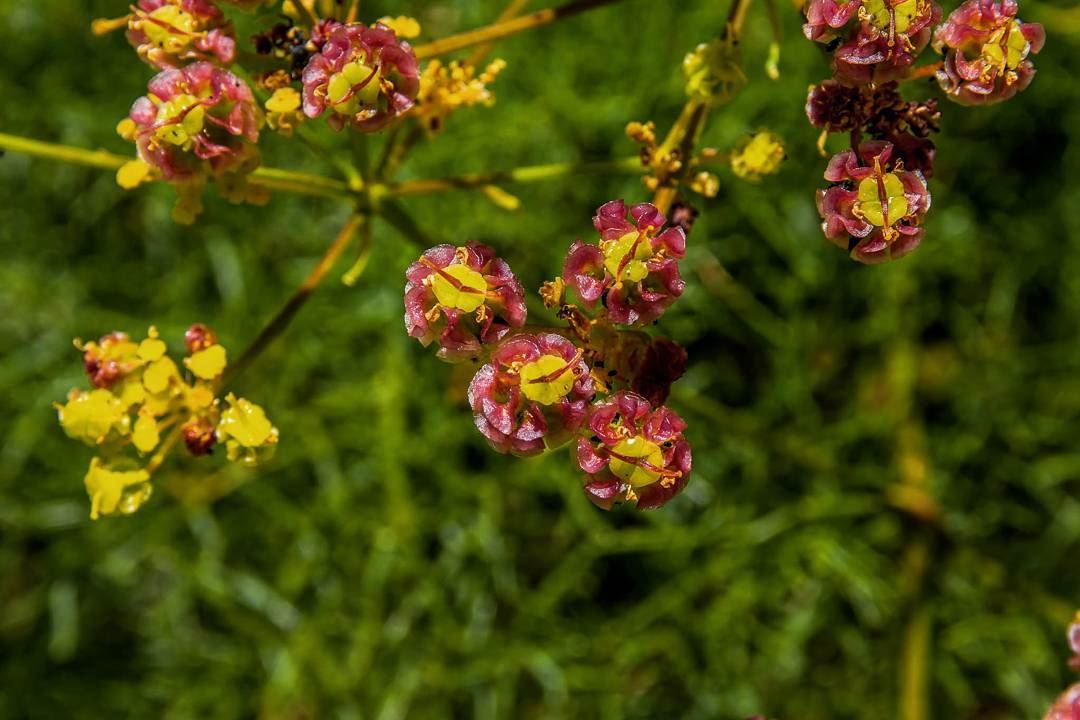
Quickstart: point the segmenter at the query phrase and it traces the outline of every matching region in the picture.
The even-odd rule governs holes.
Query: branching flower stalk
[[[626,134],[641,148],[638,157],[597,162],[548,164],[442,178],[394,181],[403,161],[464,108],[490,105],[502,60],[480,67],[493,42],[619,1],[581,0],[523,15],[526,0],[512,0],[493,24],[420,44],[421,24],[406,16],[359,23],[360,4],[291,0],[281,7],[290,17],[253,37],[255,53],[238,51],[234,28],[222,5],[250,10],[274,0],[137,0],[127,16],[94,23],[97,35],[123,29],[139,57],[157,72],[117,132],[135,145],[135,159],[0,134],[0,150],[115,171],[121,187],[167,181],[177,192],[174,220],[195,222],[207,184],[231,202],[266,203],[270,192],[287,192],[349,202],[350,218],[301,285],[237,360],[205,366],[194,356],[214,347],[193,325],[188,372],[169,371],[155,330],[139,345],[116,333],[84,348],[93,391],[72,396],[60,415],[67,432],[104,449],[86,477],[96,514],[133,511],[149,497],[149,477],[180,438],[196,456],[223,442],[238,457],[278,439],[260,407],[220,392],[280,336],[359,235],[358,258],[343,279],[355,284],[368,263],[375,215],[414,241],[424,236],[397,199],[458,190],[477,191],[501,209],[515,209],[521,202],[499,186],[601,174],[640,174],[653,202],[606,202],[592,219],[599,238],[571,245],[562,273],[541,288],[541,297],[559,323],[526,325],[523,289],[494,249],[474,243],[430,247],[409,270],[405,297],[407,330],[447,361],[474,360],[481,364],[468,396],[478,428],[498,451],[529,455],[574,442],[587,496],[601,508],[625,501],[647,509],[665,504],[685,486],[692,468],[683,419],[663,404],[687,361],[681,346],[645,331],[674,304],[686,288],[679,269],[697,211],[685,192],[713,198],[720,188],[715,168],[728,164],[735,176],[752,182],[777,171],[784,157],[783,143],[766,130],[745,138],[727,152],[699,146],[710,115],[746,84],[739,47],[751,0],[734,0],[718,39],[699,45],[683,62],[687,102],[661,140],[653,122],[630,122]],[[834,58],[834,79],[812,89],[807,108],[811,122],[824,131],[847,133],[852,149],[834,157],[825,176],[835,185],[818,194],[826,235],[866,263],[899,257],[918,245],[930,199],[926,184],[932,167],[936,104],[900,101],[896,82],[933,73],[950,98],[971,105],[1010,98],[1029,84],[1035,71],[1029,57],[1042,47],[1041,27],[1017,20],[1014,0],[969,0],[933,34],[934,47],[946,56],[940,65],[915,68],[914,60],[942,15],[933,0],[810,0],[804,31],[813,41],[841,41]],[[259,139],[268,132],[296,137],[337,170],[342,179],[261,166]],[[766,0],[773,37],[766,74],[777,74],[780,27],[775,2]],[[319,121],[348,136],[351,153],[325,143],[309,124]],[[155,452],[142,466],[111,455],[132,441],[139,454]],[[132,394],[105,397],[120,378]],[[369,136],[387,132],[377,160]],[[466,61],[436,59],[472,47]]]

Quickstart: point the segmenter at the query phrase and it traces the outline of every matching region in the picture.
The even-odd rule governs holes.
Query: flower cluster
[[[421,74],[416,106],[414,112],[429,134],[435,134],[444,127],[446,118],[458,108],[479,105],[491,106],[494,102],[494,97],[489,88],[506,65],[504,60],[493,60],[479,75],[475,66],[459,61],[452,61],[446,64],[438,60],[431,60]]]
[[[182,440],[191,455],[208,455],[218,444],[224,444],[229,459],[255,464],[263,452],[277,443],[278,433],[259,406],[228,393],[223,400],[216,393],[227,364],[227,352],[210,329],[198,323],[185,333],[186,354],[180,367],[167,353],[167,345],[152,326],[143,340],[137,342],[123,332],[113,332],[89,343],[76,342],[91,389],[72,389],[65,403],[56,405],[60,424],[68,435],[98,449],[101,455],[94,457],[85,479],[93,520],[102,515],[134,513],[149,499],[152,489],[149,479],[174,444]],[[153,456],[144,463],[139,459],[153,452]]]
[[[831,159],[825,179],[840,184],[819,193],[818,205],[826,238],[849,250],[853,259],[863,262],[879,262],[909,254],[921,241],[920,219],[929,207],[926,178],[932,177],[936,148],[929,135],[939,129],[940,112],[935,100],[907,101],[900,94],[899,81],[930,74],[914,66],[918,56],[931,42],[937,51],[946,53],[939,70],[927,65],[949,98],[963,104],[984,104],[1007,99],[1029,85],[1035,70],[1028,56],[1039,51],[1043,43],[1042,27],[1017,21],[1015,0],[967,0],[940,25],[942,10],[934,0],[811,0],[806,7],[805,36],[833,47],[832,78],[810,88],[805,111],[811,124],[823,131],[819,145],[823,153],[829,132],[848,134],[850,149]],[[891,196],[904,214],[861,214],[868,208],[887,207]],[[870,176],[877,176],[878,191],[871,193]]]
[[[954,100],[965,105],[989,104],[1009,99],[1030,85],[1036,71],[1029,55],[1039,53],[1045,41],[1045,32],[1040,24],[1024,23],[1016,18],[1018,6],[1015,0],[969,0],[951,14],[934,35],[934,48],[945,55],[943,66],[936,76],[943,90]]]
[[[325,37],[317,42],[319,50],[307,63],[302,75],[304,112],[310,118],[316,118],[328,113],[327,122],[338,131],[347,125],[362,132],[372,132],[380,129],[413,106],[420,84],[417,60],[408,42],[401,40],[391,28],[381,23],[369,27],[360,23],[341,24],[333,23],[319,30]]]
[[[671,339],[655,338],[633,327],[650,324],[660,317],[684,289],[677,263],[685,254],[686,234],[680,226],[665,228],[666,218],[655,206],[645,203],[628,210],[621,200],[602,205],[593,221],[600,238],[597,246],[576,241],[569,250],[563,275],[545,284],[540,292],[545,304],[567,323],[564,327],[528,328],[523,289],[508,266],[487,246],[471,243],[458,247],[444,245],[431,248],[407,268],[404,298],[406,330],[424,345],[438,344],[437,356],[451,362],[480,362],[466,394],[477,428],[497,452],[528,456],[576,443],[578,465],[588,475],[583,487],[588,498],[607,510],[616,502],[632,502],[641,510],[662,506],[685,486],[691,469],[691,449],[682,434],[687,424],[665,405],[673,383],[682,376],[687,352]],[[565,288],[573,287],[583,307],[564,303]]]
[[[207,178],[218,180],[229,199],[260,201],[264,198],[258,190],[247,186],[246,176],[259,165],[258,140],[263,119],[249,87],[233,74],[208,62],[200,61],[182,68],[170,68],[161,72],[149,82],[147,95],[135,100],[127,119],[118,125],[118,133],[136,144],[139,160],[147,170],[151,169],[177,186],[181,198],[172,215],[177,222],[191,223],[201,210],[201,189]]]

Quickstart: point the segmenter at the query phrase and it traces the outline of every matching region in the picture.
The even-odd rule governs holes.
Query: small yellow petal
[[[213,345],[205,349],[195,353],[189,357],[184,359],[185,366],[197,377],[204,380],[211,380],[219,376],[225,369],[227,363],[226,350],[222,345]]]
[[[122,382],[115,390],[122,404],[125,409],[143,403],[146,397],[146,390],[141,380],[137,377],[127,377]]]
[[[263,408],[243,398],[237,398],[231,394],[225,399],[230,406],[222,414],[217,430],[220,436],[232,438],[241,446],[251,448],[277,443],[278,432],[267,417]]]
[[[197,411],[210,407],[214,400],[214,394],[208,387],[201,385],[197,385],[188,393],[188,404],[191,409]]]
[[[139,159],[135,159],[126,163],[118,169],[116,176],[117,185],[126,190],[130,190],[137,187],[141,184],[150,180],[151,168],[148,164]]]
[[[280,113],[291,112],[300,108],[301,104],[301,95],[295,88],[289,87],[284,87],[276,90],[272,96],[265,103],[266,109],[271,112]]]
[[[149,482],[149,473],[142,469],[130,471],[117,471],[109,469],[100,458],[94,457],[84,480],[87,492],[91,500],[90,518],[96,520],[101,515],[109,515],[117,513],[130,514],[134,512],[149,499],[153,489]]]
[[[420,35],[421,31],[420,23],[414,18],[407,16],[399,16],[395,18],[389,17],[382,17],[378,22],[388,27],[395,32],[398,37],[406,39],[411,39]]]
[[[89,444],[98,444],[104,441],[111,430],[115,428],[122,434],[126,432],[129,419],[125,413],[125,405],[108,390],[96,389],[89,392],[77,392],[72,394],[65,405],[57,407],[59,420],[64,430],[70,437],[81,440]]]
[[[166,344],[161,340],[155,337],[144,339],[140,344],[138,350],[138,355],[141,360],[148,362],[156,361],[165,355],[167,348]]]
[[[130,118],[125,118],[116,125],[116,133],[124,139],[130,141],[134,140],[137,130],[137,124]]]
[[[167,357],[162,357],[148,365],[143,374],[143,383],[147,391],[155,394],[164,392],[169,386],[171,379],[180,375],[174,361]]]
[[[132,434],[132,441],[135,446],[140,452],[145,453],[152,451],[158,445],[160,438],[156,420],[152,416],[145,414],[141,414],[135,424]]]

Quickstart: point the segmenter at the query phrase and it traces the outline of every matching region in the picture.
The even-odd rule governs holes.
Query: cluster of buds
[[[488,106],[494,104],[494,97],[489,88],[506,65],[505,61],[498,59],[489,63],[483,71],[478,73],[476,66],[460,61],[452,61],[445,64],[436,59],[430,61],[420,77],[420,84],[414,113],[428,133],[434,135],[443,129],[447,117],[459,108],[479,105]]]
[[[645,203],[628,209],[621,200],[602,205],[593,221],[600,238],[597,246],[576,241],[569,250],[562,276],[544,284],[540,293],[546,307],[556,310],[565,327],[527,327],[524,291],[507,264],[487,246],[471,243],[457,248],[445,245],[431,248],[407,268],[404,299],[406,330],[424,345],[438,344],[437,356],[447,361],[480,363],[466,394],[477,428],[496,451],[525,457],[576,443],[578,465],[587,476],[583,486],[588,499],[608,510],[617,502],[631,502],[642,510],[662,506],[685,486],[691,470],[690,446],[683,436],[687,424],[665,405],[673,383],[684,373],[686,350],[670,339],[653,337],[638,328],[656,321],[684,290],[677,263],[685,254],[686,234],[682,227],[666,227],[667,219],[655,206]],[[566,287],[574,288],[582,307],[563,302]]]
[[[935,0],[810,0],[806,8],[805,36],[833,47],[832,78],[810,88],[805,111],[811,124],[822,131],[819,147],[823,153],[829,133],[847,134],[851,149],[831,159],[825,179],[841,184],[819,193],[818,205],[826,238],[849,250],[853,259],[871,263],[905,256],[919,244],[923,233],[918,227],[930,203],[925,180],[933,175],[935,146],[929,135],[939,129],[940,113],[936,100],[906,101],[899,92],[899,81],[934,73],[949,98],[963,104],[985,104],[1007,99],[1031,83],[1035,70],[1028,56],[1040,50],[1044,40],[1041,26],[1017,21],[1015,0],[967,0],[941,24],[942,12]],[[871,199],[880,206],[894,190],[896,202],[903,204],[904,216],[861,215]],[[918,56],[932,42],[935,49],[946,54],[944,62],[924,68],[914,68]],[[870,176],[879,176],[876,199],[871,198]]]
[[[1080,683],[1074,685],[1061,695],[1045,716],[1043,720],[1080,720]],[[1070,648],[1074,655],[1070,662],[1070,666],[1075,670],[1080,671],[1080,612],[1078,612],[1074,621],[1068,631],[1068,637]]]
[[[209,455],[216,446],[224,445],[228,459],[254,465],[277,443],[278,433],[259,406],[231,394],[217,398],[221,379],[227,365],[227,354],[211,329],[198,323],[185,332],[186,355],[181,366],[168,356],[166,344],[152,326],[142,341],[132,340],[126,333],[114,332],[88,343],[77,341],[90,389],[72,389],[65,403],[56,405],[61,426],[68,435],[98,449],[84,480],[91,502],[91,517],[135,512],[151,497],[151,476],[175,444],[182,441],[192,456]]]

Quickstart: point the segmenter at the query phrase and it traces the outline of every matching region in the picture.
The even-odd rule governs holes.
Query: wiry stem
[[[695,146],[704,128],[710,107],[709,100],[696,95],[689,98],[681,114],[654,155],[663,163],[676,149],[682,164],[681,169],[669,175],[663,174],[657,176],[660,183],[655,193],[653,202],[663,213],[668,213],[678,194],[679,185],[692,169],[692,160]],[[734,0],[729,12],[725,33],[725,39],[733,44],[738,42],[741,35],[751,0]]]
[[[531,0],[509,0],[508,4],[500,14],[496,21],[498,23],[506,22],[519,16]],[[492,49],[493,45],[488,43],[483,45],[476,47],[466,60],[466,64],[475,66],[480,64]]]
[[[586,11],[619,2],[621,0],[577,0],[561,7],[545,9],[522,16],[430,42],[413,48],[418,59],[424,59],[487,43],[579,14]]]
[[[642,173],[646,170],[637,156],[615,160],[586,163],[561,163],[521,167],[509,170],[432,179],[422,179],[371,187],[374,193],[381,191],[390,196],[399,197],[421,195],[463,189],[478,189],[498,183],[527,183],[544,181],[577,175],[623,174]]]
[[[222,380],[222,384],[226,385],[233,381],[269,346],[284,332],[298,312],[320,285],[330,270],[350,244],[359,227],[368,220],[365,215],[353,214],[309,274],[284,305],[268,323],[235,363],[231,364]]]
[[[73,164],[114,171],[133,159],[101,150],[88,150],[65,145],[44,142],[0,133],[0,150]],[[258,168],[250,176],[252,182],[272,190],[325,197],[348,198],[352,197],[347,185],[341,181],[312,174],[273,168]]]

